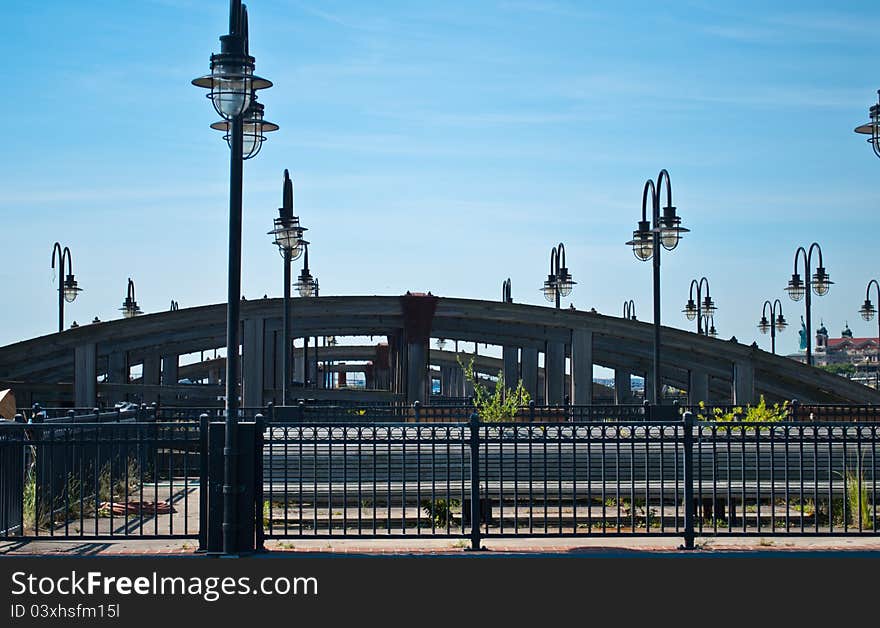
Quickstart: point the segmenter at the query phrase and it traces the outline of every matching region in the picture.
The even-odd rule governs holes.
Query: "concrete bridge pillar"
[[[654,390],[653,380],[651,372],[647,372],[643,374],[644,380],[644,385],[643,389],[644,393],[644,400],[649,400],[653,399],[653,388]]]
[[[144,357],[142,368],[142,385],[158,386],[160,382],[161,364],[160,354],[156,353],[147,353]]]
[[[406,397],[408,404],[417,401],[423,404],[427,402],[429,392],[428,387],[429,382],[428,375],[428,341],[417,340],[419,341],[407,343]]]
[[[265,386],[274,390],[273,401],[280,404],[283,379],[282,357],[283,353],[283,331],[280,319],[266,319],[265,325],[264,370]]]
[[[209,369],[207,379],[208,384],[217,385],[221,382],[221,371],[220,367],[214,366]]]
[[[177,385],[179,380],[179,356],[176,354],[171,354],[162,356],[162,384],[168,386]]]
[[[705,371],[693,369],[689,371],[688,396],[688,401],[689,405],[698,405],[701,401],[709,403],[709,376]]]
[[[406,365],[406,356],[405,345],[402,346],[402,332],[388,336],[389,387],[390,391],[397,394],[405,394],[405,385],[404,381]]]
[[[401,309],[403,317],[403,328],[398,343],[400,368],[398,375],[398,380],[408,403],[418,401],[425,403],[430,392],[428,372],[429,364],[429,344],[433,319],[437,304],[438,298],[429,294],[408,294],[400,297]]]
[[[264,383],[264,319],[253,318],[244,320],[242,339],[241,377],[242,387],[242,407],[260,407],[264,405],[263,395]]]
[[[115,384],[129,384],[129,368],[127,351],[114,351],[108,355],[108,359],[107,382]],[[106,401],[111,404],[118,402],[125,401],[127,396],[124,393],[112,392],[106,396]]]
[[[145,354],[142,366],[142,375],[141,382],[143,386],[157,386],[160,384],[161,368],[161,359],[158,351]],[[142,400],[147,403],[160,400],[158,393],[152,391],[147,392],[142,392]]]
[[[740,405],[750,404],[756,402],[755,394],[754,367],[750,361],[746,360],[740,360],[733,363],[733,404]]]
[[[627,404],[633,402],[631,383],[631,375],[629,371],[621,368],[616,368],[614,376],[615,404]]]
[[[515,389],[520,378],[519,371],[519,351],[518,347],[511,347],[505,346],[502,351],[503,367],[503,374],[505,386],[510,389]]]
[[[525,388],[533,400],[536,399],[538,395],[538,350],[534,347],[523,347],[521,351],[521,376]]]
[[[92,408],[97,404],[97,352],[95,343],[89,343],[75,347],[74,353],[74,406]]]
[[[581,405],[591,404],[593,400],[593,357],[592,334],[591,330],[572,329],[571,350],[570,399],[572,404]]]
[[[376,354],[373,363],[373,388],[383,390],[391,390],[391,376],[389,358],[389,345],[385,344],[376,345]]]
[[[551,341],[546,342],[544,374],[545,376],[545,401],[548,405],[557,404],[561,404],[564,400],[565,392],[564,388],[565,366],[565,344],[561,342]]]
[[[457,396],[453,391],[453,383],[454,376],[453,371],[455,367],[445,366],[440,368],[440,383],[441,395],[446,396]]]
[[[129,384],[129,368],[127,352],[123,351],[116,351],[109,354],[108,359],[108,369],[107,380],[109,383],[124,384]]]
[[[304,358],[301,352],[294,357],[293,366],[294,375],[293,376],[294,381],[297,381],[301,383],[304,382]]]

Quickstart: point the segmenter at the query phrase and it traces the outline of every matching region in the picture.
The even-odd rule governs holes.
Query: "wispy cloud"
[[[593,18],[599,15],[594,12],[586,11],[580,6],[564,3],[551,1],[533,0],[509,0],[498,3],[498,7],[503,10],[510,11],[536,13],[569,18]]]
[[[726,39],[772,45],[786,45],[792,42],[807,43],[820,43],[845,40],[856,41],[860,38],[867,42],[872,42],[880,26],[880,20],[862,13],[855,14],[838,11],[812,12],[791,12],[761,15],[754,12],[744,13],[705,7],[712,13],[719,16],[723,22],[697,25],[699,29],[706,33]]]
[[[371,13],[369,17],[357,16],[349,14],[344,14],[334,13],[303,2],[296,5],[304,12],[327,22],[349,29],[361,31],[376,32],[383,32],[389,30],[390,26],[389,21],[383,17],[376,17],[379,13]]]

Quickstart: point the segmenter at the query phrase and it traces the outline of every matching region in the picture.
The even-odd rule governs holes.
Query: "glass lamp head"
[[[799,301],[805,296],[805,287],[803,282],[800,277],[799,273],[794,273],[787,286],[785,289],[793,301]]]

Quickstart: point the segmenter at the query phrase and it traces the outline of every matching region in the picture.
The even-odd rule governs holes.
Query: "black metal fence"
[[[198,493],[201,445],[199,423],[168,423],[120,420],[100,422],[49,422],[28,424],[9,422],[0,423],[0,457],[3,475],[0,481],[0,533],[4,539],[47,537],[98,539],[125,537],[197,537],[199,529]]]
[[[253,501],[241,507],[240,520],[255,521],[257,538],[400,537],[456,538],[475,547],[486,537],[677,536],[690,547],[700,535],[878,535],[877,486],[878,422],[806,421],[749,422],[725,415],[723,420],[700,420],[676,406],[529,406],[511,423],[481,423],[467,407],[322,406],[269,409],[277,414],[265,418],[252,408],[258,427],[247,457],[253,467]],[[142,408],[28,422],[0,422],[0,538],[198,537],[202,545],[208,528],[208,453],[214,462],[211,489],[213,512],[219,512],[222,484],[222,439],[208,440],[208,428],[219,414],[192,417],[192,409]]]
[[[483,538],[525,536],[680,536],[692,547],[695,537],[722,535],[810,535],[877,534],[877,426],[846,423],[774,423],[764,424],[700,423],[687,421],[546,423],[362,424],[269,424],[264,439],[263,523],[267,538],[384,537],[459,537],[477,545]]]

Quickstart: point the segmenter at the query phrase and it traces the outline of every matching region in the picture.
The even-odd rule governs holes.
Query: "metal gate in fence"
[[[198,422],[144,422],[135,417],[120,420],[116,413],[73,421],[63,420],[28,424],[4,422],[0,427],[0,537],[7,540],[46,538],[95,540],[125,538],[197,538],[200,530],[199,486],[201,442]]]

